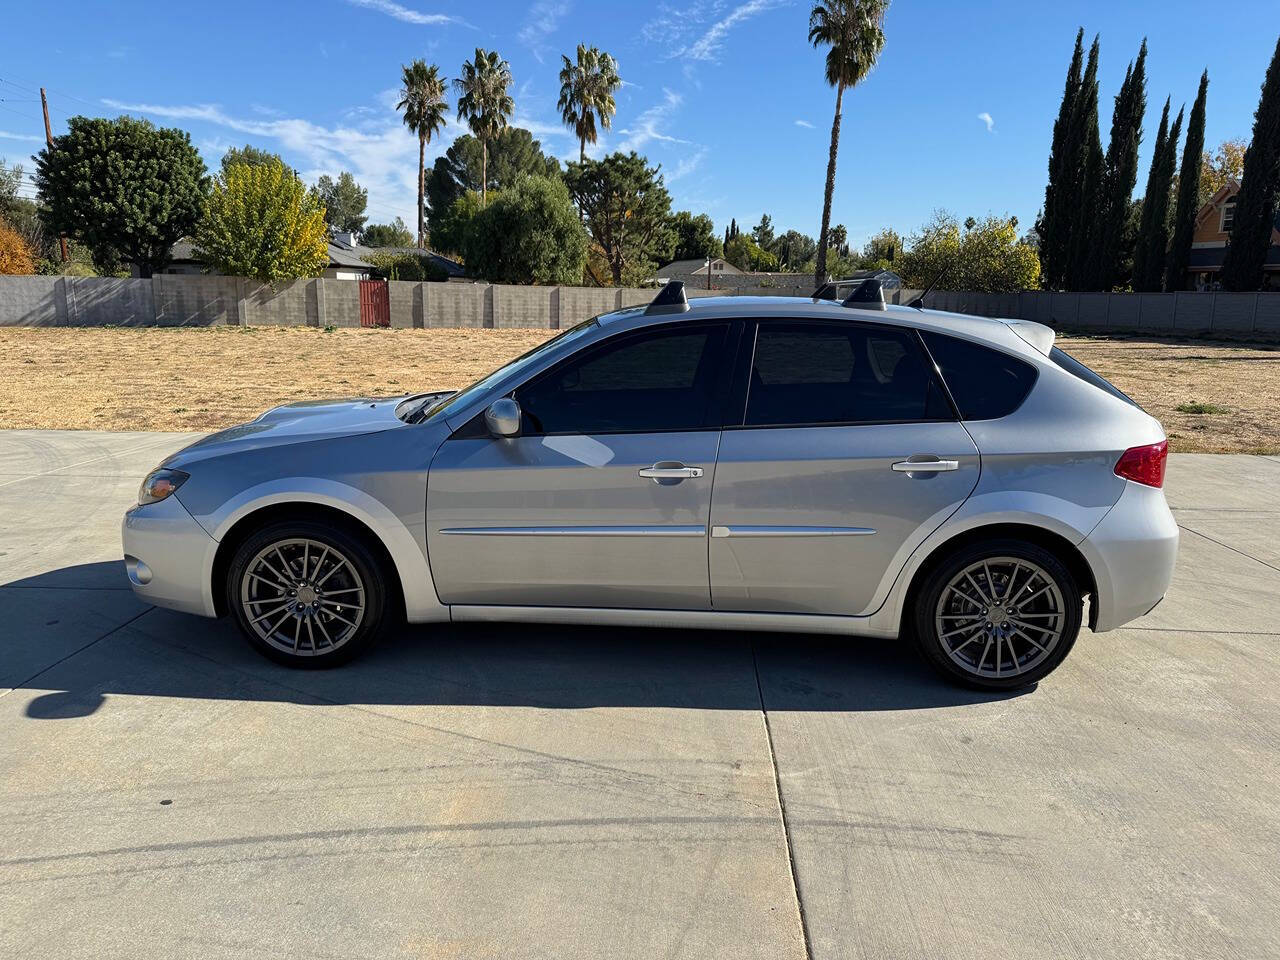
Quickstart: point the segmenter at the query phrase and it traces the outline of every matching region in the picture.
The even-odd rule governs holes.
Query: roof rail
[[[684,282],[677,280],[672,280],[665,284],[646,308],[645,315],[672,313],[682,313],[689,309],[688,299],[684,291]]]

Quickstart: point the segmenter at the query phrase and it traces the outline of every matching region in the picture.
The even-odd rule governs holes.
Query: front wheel
[[[993,540],[960,548],[930,573],[916,597],[914,632],[922,654],[931,665],[949,679],[977,688],[1004,690],[1031,685],[1051,673],[1065,658],[1077,638],[1082,618],[1082,597],[1072,575],[1055,555],[1038,545],[1016,540]]]
[[[382,627],[386,601],[378,563],[364,543],[344,530],[309,521],[290,521],[270,525],[248,537],[234,553],[227,582],[227,605],[250,644],[270,659],[295,667],[324,667],[346,662],[373,643]]]

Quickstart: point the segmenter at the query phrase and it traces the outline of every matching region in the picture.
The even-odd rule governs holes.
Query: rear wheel
[[[914,622],[916,640],[925,659],[947,678],[982,689],[1012,689],[1035,683],[1053,671],[1069,653],[1080,629],[1083,605],[1078,586],[1064,564],[1052,553],[1036,544],[1015,540],[994,540],[962,547],[931,571],[917,595]]]
[[[386,597],[378,562],[362,541],[344,530],[309,521],[287,521],[271,525],[249,536],[234,553],[226,585],[227,605],[250,644],[270,659],[295,667],[324,667],[346,662],[375,642],[384,621]]]

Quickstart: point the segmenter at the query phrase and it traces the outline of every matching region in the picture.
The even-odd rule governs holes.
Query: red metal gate
[[[359,280],[360,306],[360,322],[362,327],[390,327],[389,298],[389,290],[387,280]]]

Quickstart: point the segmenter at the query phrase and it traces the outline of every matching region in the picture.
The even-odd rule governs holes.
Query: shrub
[[[363,256],[364,261],[372,266],[378,275],[389,280],[420,281],[443,281],[449,279],[448,271],[431,260],[430,255],[403,251],[372,253]]]
[[[21,235],[4,221],[0,221],[0,275],[27,275],[35,273],[35,263],[28,245]]]

